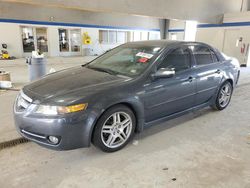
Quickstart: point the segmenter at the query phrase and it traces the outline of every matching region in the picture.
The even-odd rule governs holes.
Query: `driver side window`
[[[174,69],[176,73],[177,72],[178,72],[189,69],[191,67],[190,52],[189,53],[188,49],[177,48],[171,52],[164,58],[162,62],[158,68],[159,69],[163,68],[170,69]]]

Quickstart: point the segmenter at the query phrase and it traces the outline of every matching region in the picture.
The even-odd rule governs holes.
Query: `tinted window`
[[[193,51],[194,56],[196,60],[196,64],[199,66],[200,65],[205,65],[209,64],[214,63],[214,62],[210,49],[204,46],[191,46],[191,48]]]
[[[191,68],[190,67],[190,54],[188,49],[184,50],[181,48],[179,48],[171,52],[166,56],[161,64],[160,63],[159,69],[162,68],[166,68],[173,69],[177,72]]]

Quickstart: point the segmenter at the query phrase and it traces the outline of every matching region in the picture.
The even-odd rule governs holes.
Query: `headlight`
[[[43,105],[39,105],[35,112],[35,113],[47,115],[52,115],[65,114],[74,112],[81,111],[86,109],[88,104],[86,103],[82,104],[80,104],[69,106],[53,106]]]

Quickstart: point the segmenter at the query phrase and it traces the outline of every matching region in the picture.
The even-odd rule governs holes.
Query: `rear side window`
[[[212,57],[214,62],[219,62],[219,60],[216,54],[212,51],[211,50]]]
[[[190,68],[190,53],[188,49],[177,48],[171,52],[164,58],[162,62],[158,68],[159,69],[164,68],[173,69],[177,72],[185,70]]]
[[[195,57],[197,66],[199,66],[211,64],[218,61],[217,57],[216,56],[208,47],[204,46],[196,45],[197,46],[192,46],[190,47],[193,52],[194,56]]]

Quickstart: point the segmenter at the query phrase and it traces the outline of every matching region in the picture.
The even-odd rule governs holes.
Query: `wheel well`
[[[123,102],[121,103],[115,104],[118,105],[122,105],[126,106],[132,111],[135,116],[136,122],[135,132],[137,132],[139,130],[138,127],[139,124],[138,119],[138,114],[134,107],[129,103]]]
[[[233,80],[232,79],[228,79],[224,82],[228,81],[231,85],[233,88],[234,84],[233,86]]]
[[[100,115],[96,121],[94,126],[92,130],[91,136],[91,140],[92,142],[94,131],[98,121],[103,114],[105,112],[109,109],[115,106],[119,105],[123,105],[127,107],[134,113],[136,120],[136,124],[135,131],[138,132],[139,130],[138,123],[139,125],[138,120],[138,115],[136,111],[133,106],[129,103],[125,102],[120,102],[122,103],[117,103],[110,106],[103,111]]]
[[[236,80],[236,86],[238,84],[240,75],[240,70],[238,70],[238,72]]]

